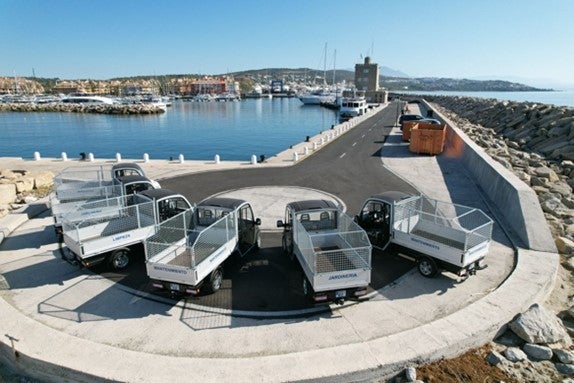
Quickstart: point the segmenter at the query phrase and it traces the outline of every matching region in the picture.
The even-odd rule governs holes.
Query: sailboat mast
[[[327,85],[326,80],[326,71],[327,47],[327,43],[325,43],[324,54],[324,73],[323,78],[324,86],[326,86]]]

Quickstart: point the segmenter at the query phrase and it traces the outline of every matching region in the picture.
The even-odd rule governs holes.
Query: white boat
[[[81,96],[71,95],[64,98],[60,101],[64,103],[85,104],[94,105],[103,104],[110,105],[118,103],[116,102],[112,98],[100,96]]]
[[[340,101],[339,118],[345,120],[362,115],[366,112],[368,107],[367,102],[364,96],[355,96],[351,97],[343,97]]]
[[[321,90],[312,92],[300,94],[298,97],[301,102],[306,105],[319,105],[322,103],[334,103],[337,97],[336,93],[329,92],[325,90]]]

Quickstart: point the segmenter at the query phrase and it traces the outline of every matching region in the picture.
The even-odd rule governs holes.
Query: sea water
[[[252,155],[270,157],[314,135],[331,128],[337,121],[337,115],[335,111],[319,106],[305,106],[296,98],[260,99],[248,99],[238,102],[191,102],[175,101],[166,113],[154,115],[115,115],[68,113],[38,113],[6,112],[0,113],[0,157],[14,157],[33,158],[35,152],[39,152],[42,157],[60,158],[63,152],[70,158],[79,158],[81,153],[93,153],[96,158],[115,158],[117,152],[125,159],[141,159],[146,152],[150,159],[176,159],[182,153],[187,160],[212,160],[216,154],[223,160],[249,161]]]
[[[558,106],[567,106],[574,107],[574,90],[560,90],[558,91],[509,92],[474,92],[452,91],[402,91],[399,93],[411,95],[413,94],[428,95],[460,96],[496,99],[502,101],[506,100],[520,102],[529,102],[545,104],[550,104]]]

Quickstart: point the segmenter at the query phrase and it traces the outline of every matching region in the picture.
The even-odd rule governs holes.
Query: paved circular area
[[[213,196],[243,199],[251,204],[256,217],[260,218],[262,222],[261,227],[261,231],[282,231],[276,227],[276,220],[283,219],[285,212],[285,208],[287,204],[294,201],[318,199],[330,200],[336,204],[344,211],[346,211],[346,205],[342,200],[331,194],[323,191],[308,188],[288,186],[265,186],[263,187],[250,187],[226,191],[219,193]]]

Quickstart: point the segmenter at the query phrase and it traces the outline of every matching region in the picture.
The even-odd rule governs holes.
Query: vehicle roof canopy
[[[126,176],[118,177],[117,179],[120,183],[125,184],[140,182],[141,183],[146,182],[150,183],[150,181],[147,177],[139,175],[128,175],[130,176]]]
[[[392,204],[398,201],[406,199],[411,197],[414,195],[398,191],[388,191],[380,194],[374,195],[373,195],[368,199],[375,199],[383,201]]]
[[[138,194],[142,195],[151,199],[158,200],[168,197],[178,195],[180,194],[169,189],[148,189],[150,190],[143,191],[139,193]]]
[[[311,210],[334,209],[338,209],[337,205],[333,202],[329,200],[304,200],[302,201],[297,201],[287,204],[287,207],[291,209],[295,212],[298,212]]]
[[[116,170],[129,169],[133,169],[138,170],[139,173],[144,174],[143,170],[142,169],[138,164],[134,163],[120,163],[112,166],[112,171],[115,172]]]
[[[206,206],[219,207],[227,209],[234,210],[238,208],[246,202],[245,200],[232,198],[218,197],[213,197],[200,202],[197,206]]]

